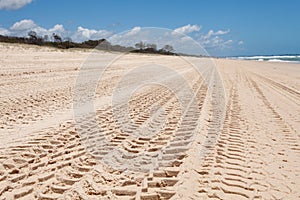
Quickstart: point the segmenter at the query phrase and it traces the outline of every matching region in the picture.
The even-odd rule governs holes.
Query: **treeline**
[[[102,50],[117,51],[131,51],[135,49],[131,47],[125,47],[118,45],[111,45],[108,41],[104,39],[96,40],[90,40],[82,42],[81,43],[73,42],[71,38],[63,38],[57,34],[53,33],[53,34],[50,39],[49,35],[42,36],[38,36],[36,32],[32,31],[31,31],[29,32],[28,33],[28,37],[24,37],[4,36],[0,35],[0,42],[13,43],[32,44],[42,46],[46,46],[58,48],[62,49],[77,48],[85,48],[92,49],[97,47],[97,48]]]
[[[28,37],[24,37],[4,36],[0,35],[0,42],[11,43],[34,44],[34,45],[45,46],[53,47],[62,49],[77,48],[83,48],[92,49],[96,48],[100,50],[114,51],[123,52],[148,53],[156,54],[173,55],[178,55],[174,53],[174,48],[170,45],[165,45],[162,49],[158,49],[156,44],[147,44],[143,42],[138,42],[140,43],[135,44],[135,48],[133,47],[126,47],[119,45],[114,45],[109,42],[105,39],[95,40],[90,40],[79,43],[73,42],[71,38],[63,38],[54,32],[50,38],[48,35],[42,36],[38,36],[36,32],[32,31],[28,31]]]
[[[175,51],[174,48],[170,45],[165,45],[163,48],[159,49],[158,49],[156,44],[148,44],[141,41],[141,42],[135,44],[135,49],[130,52],[141,53],[148,53],[155,54],[172,55],[177,55],[177,54],[173,52]]]

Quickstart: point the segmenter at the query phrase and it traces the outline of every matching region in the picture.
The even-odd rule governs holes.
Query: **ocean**
[[[231,59],[248,60],[264,61],[271,62],[285,62],[296,63],[300,63],[300,55],[273,55],[269,56],[244,56],[234,57],[230,57]]]

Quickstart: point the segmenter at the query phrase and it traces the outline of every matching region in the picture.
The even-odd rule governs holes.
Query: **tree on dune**
[[[141,50],[145,48],[145,46],[146,46],[144,42],[140,41],[140,42],[135,44],[135,46],[136,48]]]
[[[155,44],[147,44],[146,46],[147,48],[152,50],[155,51],[157,50],[157,45]]]
[[[62,42],[62,38],[58,35],[54,33],[52,34],[54,35],[52,35],[54,39],[54,42],[61,43]]]
[[[28,33],[29,39],[34,41],[38,39],[37,34],[35,31],[29,31]]]
[[[161,49],[167,52],[173,52],[174,50],[173,46],[170,45],[166,45]]]

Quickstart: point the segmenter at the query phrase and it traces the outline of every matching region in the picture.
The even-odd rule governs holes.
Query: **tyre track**
[[[135,104],[134,110],[137,111],[136,116],[138,116],[139,112],[141,117],[136,117],[136,121],[139,125],[146,122],[149,116],[140,111],[145,109],[161,99],[163,102],[158,104],[166,107],[167,115],[167,123],[165,128],[153,138],[141,137],[137,139],[131,140],[129,135],[118,131],[119,134],[111,136],[112,146],[118,145],[121,146],[122,151],[118,151],[119,155],[132,159],[137,156],[141,156],[141,152],[149,156],[157,156],[157,152],[164,148],[164,155],[161,155],[158,161],[156,170],[142,173],[138,177],[136,173],[133,179],[127,188],[124,187],[110,192],[119,198],[124,197],[140,199],[145,199],[149,198],[158,199],[169,199],[176,193],[172,188],[178,181],[176,177],[179,173],[179,167],[181,164],[184,157],[184,151],[187,149],[180,146],[183,144],[187,145],[190,141],[187,139],[193,135],[187,133],[182,123],[182,130],[176,130],[178,125],[178,121],[181,115],[175,102],[176,102],[175,98],[167,92],[157,89],[148,93],[138,96],[144,100],[135,99],[129,103],[140,102],[144,102],[141,104]],[[102,122],[106,122],[106,124],[113,124],[111,109],[107,108],[105,112],[101,111],[101,115]],[[199,103],[198,108],[194,108],[194,111],[201,108],[206,92],[206,87],[202,88],[203,84],[200,84],[201,88],[197,91]],[[118,125],[113,127],[107,127],[104,131],[105,136],[112,135],[112,130],[118,129]],[[116,156],[112,166],[118,164],[118,159]],[[199,84],[200,79],[195,84],[195,86]],[[193,122],[187,121],[188,125]],[[107,147],[102,150],[107,151]],[[125,165],[121,161],[120,165]],[[148,162],[146,158],[144,162]],[[134,126],[131,130],[134,131]],[[196,119],[191,119],[189,120],[198,120]],[[81,194],[81,196],[87,196],[85,195]],[[147,98],[146,102],[144,98]],[[105,154],[105,152],[99,154]]]
[[[281,138],[284,140],[290,149],[298,154],[299,152],[299,139],[294,129],[285,122],[283,117],[279,114],[271,104],[262,91],[258,85],[253,79],[249,78],[250,81],[262,100],[264,104],[272,114],[272,117],[276,123],[279,128],[278,133],[284,136]]]
[[[249,153],[247,148],[249,140],[247,140],[249,136],[245,132],[241,132],[241,126],[245,126],[240,114],[241,109],[238,104],[238,98],[237,89],[232,87],[227,106],[227,111],[223,130],[220,135],[216,144],[214,151],[205,158],[201,168],[198,172],[201,178],[199,181],[199,197],[205,198],[228,199],[247,199],[256,197],[253,194],[255,189],[251,185],[251,176],[249,176],[251,170],[248,165],[249,161],[247,157]]]
[[[91,157],[81,143],[81,140],[72,122],[62,125],[60,129],[56,130],[39,133],[39,136],[21,145],[11,147],[1,154],[1,158],[2,162],[1,171],[3,175],[0,180],[1,199],[16,199],[20,198],[35,199],[72,199],[76,198],[87,199],[99,199],[99,197],[108,199],[121,198],[128,198],[147,199],[151,198],[164,199],[170,199],[176,192],[171,188],[178,182],[179,167],[185,154],[180,152],[186,150],[181,148],[181,144],[187,144],[187,138],[192,136],[187,134],[184,128],[178,135],[172,136],[181,115],[179,107],[171,93],[158,88],[151,88],[149,92],[143,93],[135,98],[130,103],[134,104],[132,115],[137,124],[145,123],[149,117],[143,110],[153,104],[157,103],[161,106],[166,107],[168,122],[162,132],[152,139],[140,138],[137,140],[130,140],[126,134],[121,133],[116,135],[114,130],[118,128],[114,123],[107,114],[112,111],[108,108],[104,116],[102,111],[98,112],[98,117],[106,122],[105,130],[105,134],[111,134],[113,143],[121,146],[124,151],[131,152],[123,143],[129,143],[136,146],[140,145],[149,146],[143,151],[149,154],[158,151],[166,145],[165,154],[161,159],[159,166],[155,171],[149,173],[123,174],[115,170],[107,168],[99,164],[95,158]],[[198,108],[192,108],[196,110],[200,109],[207,90],[204,86],[198,92],[197,96],[199,101]],[[199,84],[202,80],[196,80],[195,86]],[[174,151],[181,155],[174,156]],[[187,127],[192,122],[187,121]],[[148,102],[141,104],[135,102]],[[143,149],[142,148],[130,148],[134,149]],[[188,120],[196,120],[192,118]]]

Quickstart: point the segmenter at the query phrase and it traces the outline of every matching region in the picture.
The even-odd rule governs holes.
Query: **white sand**
[[[34,46],[0,43],[0,199],[174,199],[300,199],[300,137],[300,64],[274,63],[218,59],[214,60],[223,82],[216,82],[217,94],[224,84],[226,100],[223,130],[218,133],[216,123],[222,116],[212,117],[223,101],[216,101],[217,105],[212,105],[211,99],[207,97],[207,84],[183,59],[171,56],[138,55],[132,54],[115,61],[105,72],[96,91],[95,107],[98,123],[104,132],[99,135],[91,117],[75,124],[73,106],[74,85],[81,66],[91,52],[86,50],[61,50]],[[167,66],[176,71],[178,76],[162,71],[153,78],[153,82],[160,83],[165,81],[180,92],[185,90],[178,77],[185,77],[193,88],[193,92],[197,95],[196,107],[191,111],[194,116],[199,111],[200,119],[189,118],[184,122],[180,121],[183,114],[174,92],[158,85],[150,85],[133,93],[128,107],[134,124],[128,128],[136,134],[139,126],[144,126],[143,132],[150,126],[157,128],[164,119],[168,120],[160,132],[148,139],[136,138],[120,131],[120,124],[116,123],[111,108],[112,93],[121,80],[137,66],[158,64]],[[89,147],[94,154],[90,155],[86,149],[84,137],[78,128],[82,128],[89,134],[101,138],[104,133],[109,140],[108,148],[101,149],[91,143]],[[150,70],[124,81],[121,88],[125,95],[139,82],[157,72]],[[147,164],[141,164],[139,159],[125,159],[119,155],[111,156],[113,151],[122,152],[126,155],[137,155],[142,154],[147,158],[153,158],[157,163],[153,170],[147,171]],[[199,68],[210,78],[209,59],[183,58],[194,63],[199,63]],[[105,64],[117,55],[103,52],[99,59]],[[197,124],[194,135],[189,137],[189,125],[193,128]],[[164,113],[156,109],[157,105],[167,110]],[[109,151],[106,156],[94,156]],[[135,169],[135,171],[126,171],[125,167]],[[90,68],[86,72],[94,72],[95,68]],[[204,148],[207,154],[201,157]],[[87,85],[82,87],[88,89]]]

